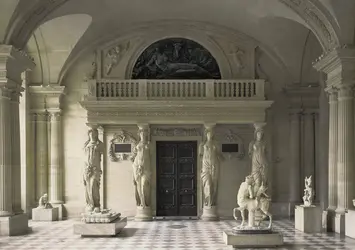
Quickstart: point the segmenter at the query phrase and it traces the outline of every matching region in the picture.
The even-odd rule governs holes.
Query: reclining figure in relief
[[[271,229],[272,223],[272,216],[269,212],[269,205],[271,200],[266,193],[267,187],[262,183],[254,196],[254,178],[250,175],[245,178],[245,182],[243,182],[240,186],[237,197],[237,203],[239,207],[233,209],[233,215],[236,221],[237,219],[237,211],[240,211],[242,219],[241,227],[245,226],[245,210],[252,212],[260,211],[263,215],[262,218],[252,225],[251,226],[249,222],[249,226],[256,227],[260,227],[261,221],[268,217],[269,221],[268,229]]]

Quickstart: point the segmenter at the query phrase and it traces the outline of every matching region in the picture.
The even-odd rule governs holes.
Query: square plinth
[[[74,224],[74,234],[79,234],[82,236],[113,236],[119,233],[127,224],[127,217],[123,217],[125,218],[119,218],[109,223],[80,223]]]
[[[295,209],[295,229],[307,233],[320,233],[322,230],[322,211],[320,207],[316,206],[308,206],[310,207],[302,206],[296,206]]]
[[[19,215],[15,215],[7,217],[0,217],[0,236],[13,236],[27,234],[29,231],[28,222],[28,218],[27,214],[17,214]]]
[[[52,208],[36,208],[32,209],[32,220],[35,221],[58,221],[59,209],[58,207],[54,207]]]
[[[236,234],[231,231],[224,231],[223,234],[223,239],[225,244],[227,245],[231,245],[235,248],[258,248],[275,247],[283,245],[283,237],[280,233],[276,232],[269,233],[265,234]]]

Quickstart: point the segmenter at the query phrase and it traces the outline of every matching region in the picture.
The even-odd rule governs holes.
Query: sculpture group
[[[236,220],[238,219],[238,213],[241,212],[242,221],[241,225],[235,229],[239,230],[248,230],[261,229],[260,227],[261,221],[268,217],[269,219],[269,224],[267,229],[271,229],[272,225],[272,216],[269,212],[270,197],[266,193],[268,188],[267,175],[267,170],[268,166],[266,146],[264,139],[264,134],[263,127],[256,125],[255,128],[254,139],[249,146],[249,156],[251,157],[252,165],[251,174],[246,177],[244,182],[240,186],[237,196],[237,203],[239,207],[233,209],[233,215]],[[245,224],[245,210],[248,210],[249,217],[247,227]],[[257,216],[258,212],[262,216]]]
[[[307,207],[312,206],[314,194],[313,189],[311,186],[312,184],[312,175],[307,178],[306,176],[305,179],[305,186],[303,199],[304,203],[304,207],[305,206]]]

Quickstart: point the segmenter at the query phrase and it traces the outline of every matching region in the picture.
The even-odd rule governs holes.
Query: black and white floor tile
[[[129,250],[152,249],[156,250],[163,249],[191,249],[214,250],[234,249],[230,246],[226,246],[223,241],[222,236],[222,232],[236,226],[237,222],[230,220],[224,220],[217,222],[189,221],[164,221],[142,222],[129,221],[126,227],[121,233],[114,237],[107,237],[83,238],[78,235],[73,235],[73,224],[77,221],[71,220],[56,222],[29,222],[33,232],[25,236],[7,237],[0,237],[0,250],[6,250],[10,249],[15,250],[37,250],[42,249],[49,250],[66,249],[64,250],[97,249],[103,250],[110,249],[125,249]],[[293,249],[297,250],[328,249],[342,249],[355,250],[355,240],[330,233],[310,234],[306,234],[295,230],[293,222],[286,220],[279,220],[274,223],[274,230],[282,233],[284,237],[285,245],[276,249]]]

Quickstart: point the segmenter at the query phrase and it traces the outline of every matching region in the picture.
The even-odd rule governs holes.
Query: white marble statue
[[[53,208],[51,204],[48,201],[48,195],[45,193],[44,195],[40,197],[38,207],[36,208],[42,208],[46,209]]]
[[[312,184],[312,175],[307,178],[306,176],[305,179],[305,186],[303,199],[304,203],[304,206],[309,207],[307,206],[312,206],[314,193],[313,191]]]
[[[101,157],[103,153],[104,147],[102,142],[98,138],[98,130],[94,128],[89,130],[88,133],[89,139],[85,142],[84,147],[85,155],[86,153],[85,166],[83,180],[85,188],[86,208],[86,212],[93,212],[97,213],[100,212],[100,181],[102,172],[101,167]]]
[[[151,179],[150,160],[150,147],[148,139],[147,141],[148,134],[147,130],[140,128],[138,133],[140,139],[139,143],[135,146],[135,152],[136,154],[133,163],[133,173],[135,190],[136,202],[137,206],[145,208],[150,206],[150,191],[151,193],[150,186]]]
[[[237,212],[240,211],[242,219],[241,228],[245,227],[245,210],[248,210],[249,214],[249,221],[247,229],[251,229],[260,227],[261,221],[267,217],[269,218],[269,224],[267,228],[271,230],[272,224],[272,216],[269,212],[269,205],[271,200],[266,193],[267,187],[262,183],[256,192],[254,194],[255,186],[254,188],[255,183],[252,175],[246,177],[244,182],[240,185],[237,196],[237,203],[239,207],[233,209],[233,216],[237,221]],[[255,218],[250,217],[255,215],[255,211],[260,211],[263,215],[261,219],[255,222]]]
[[[255,131],[255,137],[253,141],[249,144],[249,156],[251,157],[252,161],[252,170],[251,174],[254,180],[254,193],[258,190],[262,183],[267,186],[268,183],[267,178],[267,173],[268,163],[267,158],[266,145],[264,141],[264,132],[262,128],[257,127]]]
[[[214,134],[212,129],[206,129],[205,133],[206,135],[206,141],[200,145],[200,153],[202,156],[202,168],[201,175],[203,190],[203,205],[206,207],[211,207],[216,205],[217,197],[217,192],[219,169],[220,161],[224,159],[220,152],[217,143],[214,139]]]

